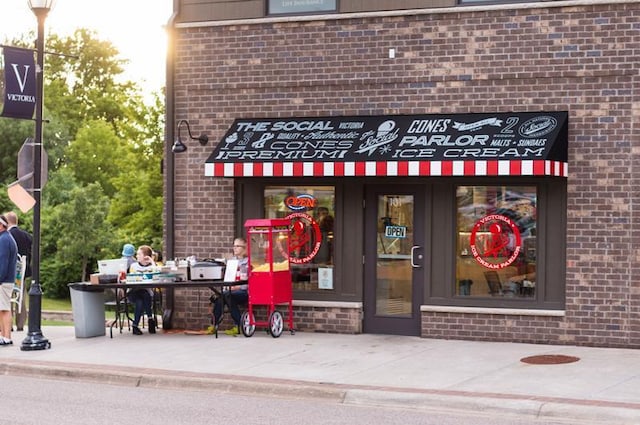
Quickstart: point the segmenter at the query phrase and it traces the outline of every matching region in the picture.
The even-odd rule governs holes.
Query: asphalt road
[[[586,422],[541,420],[478,414],[474,415],[453,412],[360,406],[310,399],[291,399],[224,394],[209,391],[173,390],[109,385],[105,384],[31,378],[16,376],[3,376],[0,382],[0,403],[1,408],[0,424],[25,425],[54,425],[173,424],[197,425],[204,424],[264,424],[285,425],[318,424],[354,425],[358,424],[421,425],[549,425],[585,424]]]

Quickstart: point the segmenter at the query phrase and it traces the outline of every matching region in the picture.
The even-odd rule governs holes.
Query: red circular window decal
[[[322,241],[320,228],[317,222],[308,214],[299,212],[288,214],[286,218],[291,220],[291,227],[289,239],[289,262],[296,264],[302,264],[310,262],[317,254],[320,248]]]
[[[475,260],[485,267],[491,269],[502,269],[512,264],[518,257],[522,249],[520,232],[515,222],[509,218],[505,216],[497,214],[492,214],[484,217],[476,222],[472,230],[470,238],[470,248]]]

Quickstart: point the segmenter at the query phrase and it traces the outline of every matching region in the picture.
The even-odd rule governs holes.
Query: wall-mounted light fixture
[[[202,134],[198,137],[194,137],[191,132],[189,124],[186,120],[179,120],[177,127],[177,135],[174,143],[172,147],[172,153],[181,153],[186,151],[187,147],[182,141],[180,134],[181,125],[183,124],[186,126],[190,139],[194,140],[198,140],[201,146],[205,146],[208,142],[208,137],[206,134]]]

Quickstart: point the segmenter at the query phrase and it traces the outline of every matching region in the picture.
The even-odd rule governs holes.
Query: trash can
[[[86,338],[106,335],[105,322],[105,317],[104,294],[102,288],[97,287],[89,284],[80,283],[78,284],[69,284],[71,297],[73,318],[76,338]]]

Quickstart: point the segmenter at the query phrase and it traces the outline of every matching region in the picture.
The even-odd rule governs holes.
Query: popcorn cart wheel
[[[281,312],[275,309],[269,316],[266,332],[276,339],[283,333],[285,319]],[[247,311],[242,314],[241,323],[241,329],[244,336],[250,337],[255,333],[256,325],[255,317]],[[290,335],[295,335],[295,329],[290,325]]]
[[[292,285],[289,261],[289,249],[288,240],[290,221],[286,219],[255,219],[245,221],[249,259],[248,310],[243,313],[240,326],[242,333],[247,337],[251,337],[255,332],[257,326],[266,327],[266,331],[274,338],[280,337],[284,330],[286,321],[291,335],[295,334],[293,323]],[[263,305],[267,307],[267,321],[257,321],[253,311],[255,305]],[[275,306],[287,304],[287,319],[281,312],[277,310]]]

